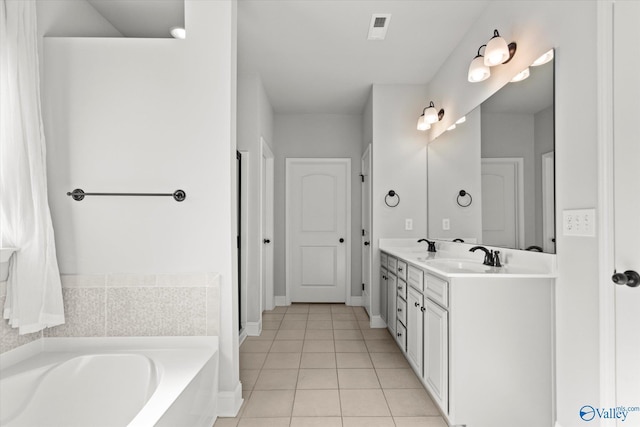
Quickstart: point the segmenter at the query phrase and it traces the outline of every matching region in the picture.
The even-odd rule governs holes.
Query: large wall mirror
[[[507,84],[466,116],[466,120],[431,142],[428,148],[428,230],[430,239],[443,240],[461,239],[469,243],[555,253],[554,103],[554,60],[529,68],[529,78]]]

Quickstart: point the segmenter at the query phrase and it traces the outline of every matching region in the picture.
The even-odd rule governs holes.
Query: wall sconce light
[[[445,113],[444,109],[436,110],[436,109],[432,100],[428,106],[424,108],[421,116],[419,117],[417,125],[417,129],[424,131],[430,129],[431,124],[441,121]]]
[[[519,82],[524,80],[530,76],[530,70],[528,66],[527,68],[516,75],[509,81],[512,82]]]
[[[514,42],[508,44],[501,36],[496,28],[490,41],[485,45],[480,46],[476,56],[471,62],[468,73],[468,82],[479,82],[487,79],[490,75],[490,67],[508,63],[515,54],[518,45]],[[484,55],[480,55],[480,51],[485,46]]]
[[[487,45],[483,45],[478,48],[477,56],[472,60],[469,68],[468,75],[468,82],[478,82],[486,80],[490,75],[490,71],[489,67],[484,64],[484,57],[480,54],[480,50]]]
[[[506,42],[500,35],[497,29],[495,29],[494,34],[490,41],[488,42],[485,50],[484,61],[485,65],[491,67],[508,63],[515,54],[517,46],[515,42],[508,44]]]

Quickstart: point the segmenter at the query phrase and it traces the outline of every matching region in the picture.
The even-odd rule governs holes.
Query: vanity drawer
[[[380,260],[381,267],[386,268],[388,267],[388,255],[385,253],[381,253]]]
[[[403,298],[406,302],[407,296],[407,286],[405,281],[403,280],[398,280],[397,283],[397,295]]]
[[[407,318],[407,314],[406,301],[398,296],[397,301],[397,320],[403,324],[404,325],[406,325]]]
[[[393,257],[389,256],[388,259],[388,269],[390,273],[397,274],[397,259]]]
[[[403,352],[406,352],[406,345],[407,341],[406,336],[406,329],[404,325],[398,320],[396,326],[396,340]]]
[[[403,280],[406,281],[407,279],[407,263],[401,260],[397,260],[397,274],[398,278]]]
[[[426,294],[430,299],[439,304],[444,308],[448,308],[448,282],[435,276],[429,274],[425,274],[426,286]]]
[[[409,266],[407,274],[408,278],[408,284],[420,292],[424,292],[424,274],[422,270],[413,266]]]

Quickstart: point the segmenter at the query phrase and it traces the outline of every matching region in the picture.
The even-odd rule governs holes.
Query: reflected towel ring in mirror
[[[385,204],[390,207],[394,207],[398,206],[400,202],[400,198],[398,194],[393,190],[390,190],[385,197]],[[389,202],[389,198],[396,198],[395,204],[390,204]]]
[[[471,205],[472,203],[472,197],[469,193],[464,190],[460,190],[457,197],[457,204],[462,207],[467,207]],[[461,203],[461,199],[467,198],[468,196],[468,203]]]

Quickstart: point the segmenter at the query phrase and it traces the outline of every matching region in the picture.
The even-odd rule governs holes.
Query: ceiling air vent
[[[368,36],[368,40],[384,40],[387,32],[391,16],[391,14],[373,14],[371,20],[369,28]]]

